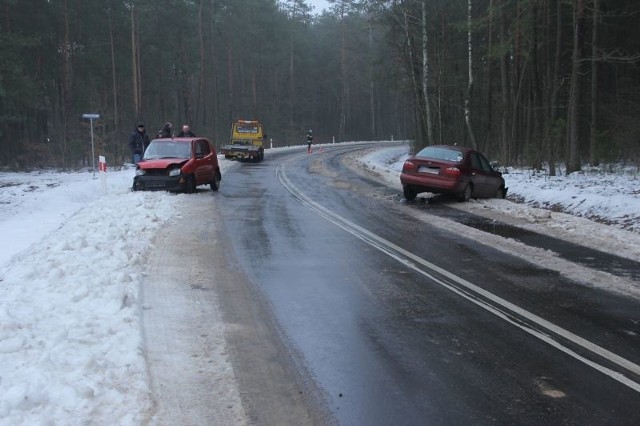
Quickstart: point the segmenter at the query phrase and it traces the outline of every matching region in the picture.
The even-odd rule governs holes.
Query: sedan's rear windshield
[[[189,143],[169,141],[159,141],[153,140],[144,153],[144,159],[176,158],[190,158],[191,152],[191,148]]]
[[[416,154],[417,157],[421,157],[445,161],[454,162],[458,163],[463,161],[463,153],[458,150],[450,148],[438,147],[429,146],[424,148]]]

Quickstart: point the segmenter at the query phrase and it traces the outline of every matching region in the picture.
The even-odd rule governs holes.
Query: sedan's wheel
[[[471,199],[472,193],[472,188],[471,184],[467,184],[464,189],[459,199],[459,201],[463,202],[467,202]]]
[[[507,191],[504,186],[501,186],[498,190],[496,194],[496,198],[505,199],[506,197]]]
[[[417,197],[417,193],[412,187],[408,186],[405,186],[403,190],[403,194],[406,200],[409,201],[413,201]]]
[[[217,172],[214,172],[212,180],[210,184],[211,188],[213,191],[217,191],[219,189],[220,183],[219,177]]]

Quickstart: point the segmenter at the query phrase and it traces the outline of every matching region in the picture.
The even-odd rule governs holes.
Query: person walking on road
[[[129,140],[129,147],[131,151],[133,164],[137,164],[140,160],[141,161],[144,153],[150,142],[149,136],[146,131],[144,123],[139,122],[136,128],[131,134]]]
[[[313,141],[313,137],[312,130],[309,130],[306,137],[308,147],[307,152],[310,153],[311,151],[311,146]]]

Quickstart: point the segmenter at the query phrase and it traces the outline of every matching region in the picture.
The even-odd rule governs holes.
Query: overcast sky
[[[322,10],[329,7],[329,4],[327,0],[308,0],[309,4],[315,7],[314,12],[317,13],[322,13]]]

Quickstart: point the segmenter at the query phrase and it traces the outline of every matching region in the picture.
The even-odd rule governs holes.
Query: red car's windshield
[[[145,152],[143,157],[145,160],[167,158],[190,158],[191,154],[191,148],[189,143],[170,141],[165,141],[153,140]]]

